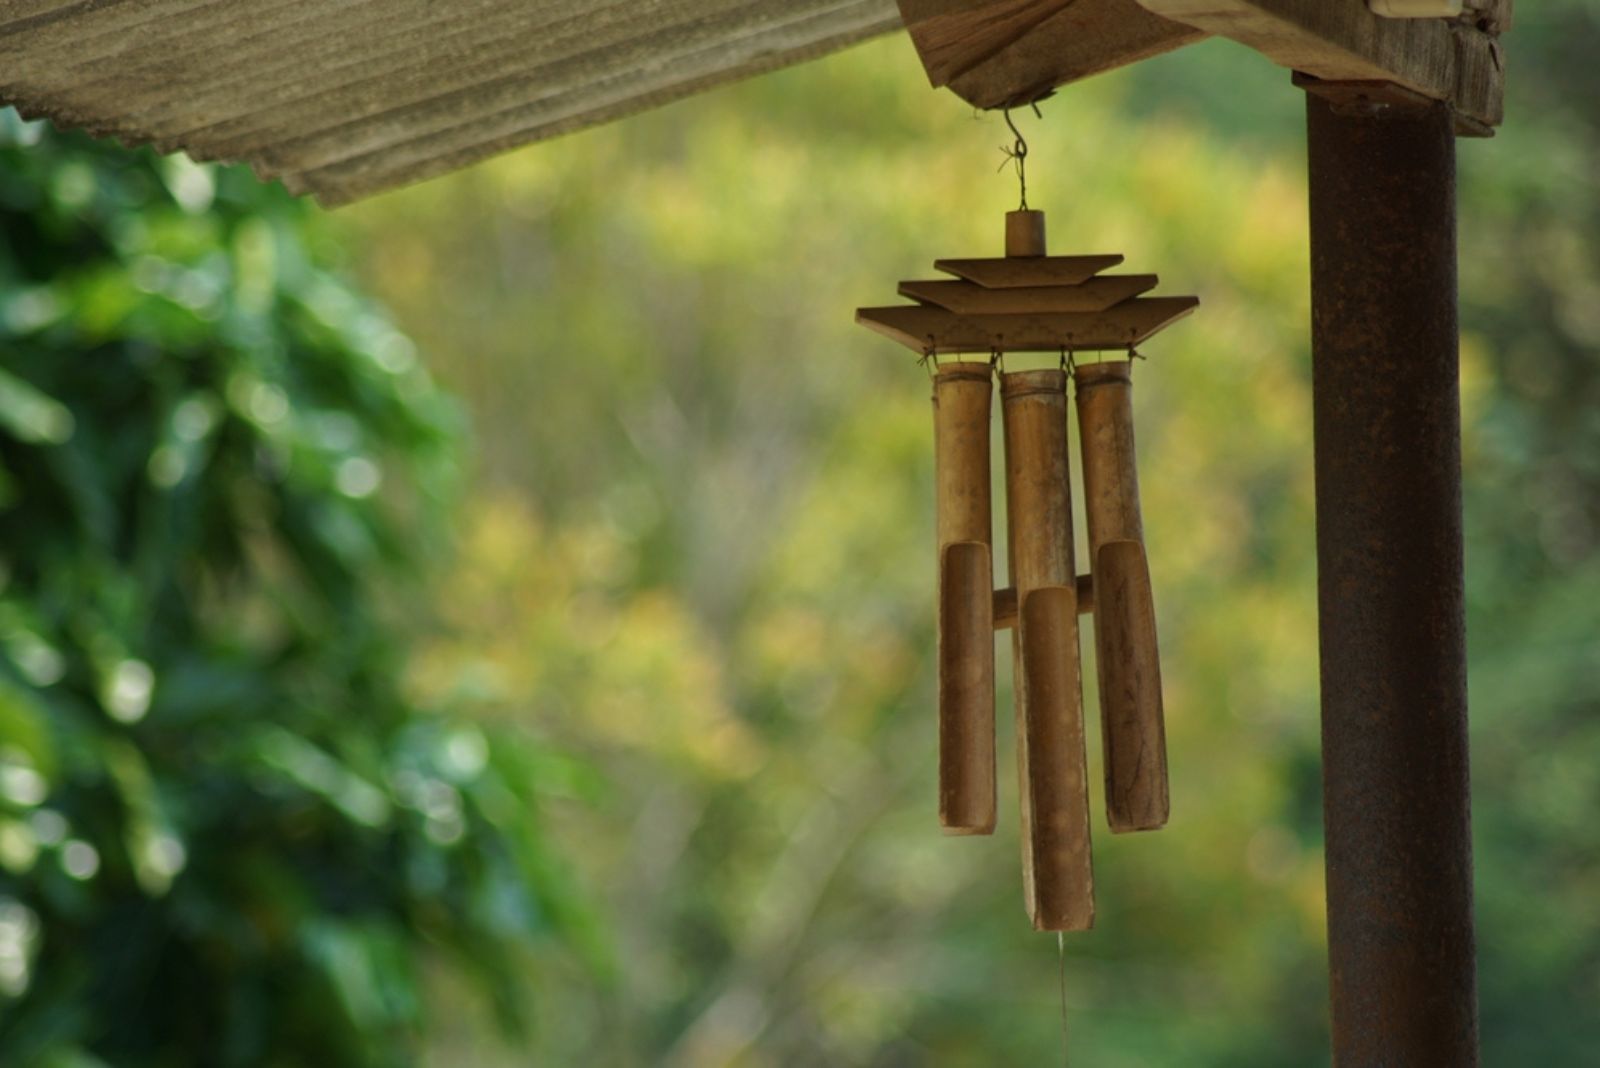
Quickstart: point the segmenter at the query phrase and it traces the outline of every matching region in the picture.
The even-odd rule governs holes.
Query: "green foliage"
[[[374,1065],[410,1063],[427,1022],[431,973],[454,968],[476,979],[509,1027],[522,1021],[528,949],[543,935],[582,925],[539,826],[541,794],[564,770],[526,740],[423,711],[403,687],[405,612],[417,602],[416,563],[440,545],[457,478],[457,416],[420,367],[410,341],[328,270],[331,253],[307,208],[249,176],[53,134],[0,114],[0,707],[0,1060],[9,1065]]]
[[[1478,417],[1467,444],[1468,591],[1480,965],[1485,1063],[1578,1064],[1592,1058],[1600,1030],[1600,826],[1592,816],[1600,807],[1600,429],[1600,75],[1590,47],[1600,34],[1600,8],[1586,0],[1553,0],[1521,11],[1508,43],[1512,81],[1507,128],[1469,160],[1480,180],[1466,184],[1462,201],[1463,288],[1473,295],[1466,342],[1489,366],[1465,391]]]

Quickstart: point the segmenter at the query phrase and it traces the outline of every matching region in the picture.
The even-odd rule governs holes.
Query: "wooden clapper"
[[[1077,616],[1093,613],[1101,713],[1108,823],[1117,833],[1162,827],[1169,812],[1163,709],[1152,590],[1144,544],[1135,464],[1130,371],[1135,346],[1196,308],[1198,298],[1145,296],[1158,283],[1155,274],[1101,274],[1122,262],[1121,255],[1046,256],[1043,212],[1008,212],[1004,258],[936,260],[951,279],[901,282],[899,292],[915,304],[858,309],[857,321],[905,345],[933,364],[938,556],[939,809],[942,827],[950,834],[990,834],[995,827],[994,630],[1012,628],[1025,901],[1033,926],[1043,930],[1083,930],[1093,924],[1094,903]],[[1003,429],[1010,585],[995,590],[991,528],[990,431],[993,380],[998,371]],[[1076,575],[1066,406],[1069,365],[1076,392],[1088,531],[1089,576]],[[1061,353],[1061,367],[1004,371],[1003,353]],[[1129,359],[1077,365],[1073,353],[1123,350]],[[984,359],[937,362],[940,354],[982,353]]]

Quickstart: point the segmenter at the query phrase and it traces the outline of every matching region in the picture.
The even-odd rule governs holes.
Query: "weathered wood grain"
[[[941,87],[1027,33],[1061,9],[1073,4],[1073,0],[905,0],[897,0],[903,21],[933,86]]]
[[[1445,18],[1459,16],[1463,10],[1463,0],[1368,0],[1369,6],[1374,13],[1387,18]]]
[[[1075,0],[994,54],[949,81],[949,89],[977,108],[1015,107],[1040,99],[1059,86],[1176,49],[1209,36],[1204,31],[1154,15],[1140,7],[1135,0]]]
[[[11,0],[0,4],[0,102],[15,104],[24,114],[204,159],[242,160],[291,187],[335,204],[447,171],[505,150],[635,112],[737,78],[807,59],[901,25],[893,0],[639,0],[629,3],[561,0],[508,4],[495,0],[250,0],[145,0],[141,3],[70,0]]]
[[[1494,36],[1464,22],[1437,19],[1393,19],[1376,16],[1362,0],[1137,0],[1144,7],[1157,15],[1244,43],[1286,67],[1329,81],[1388,81],[1432,99],[1446,101],[1469,120],[1492,128],[1503,119],[1504,70]]]
[[[1489,34],[1503,34],[1513,27],[1514,0],[1469,0],[1466,6],[1471,17],[1478,29]]]
[[[1056,86],[1163,52],[1206,36],[1202,31],[1152,15],[1133,0],[898,0],[905,24],[933,86],[948,86],[963,99],[979,108],[1012,107],[1042,98]]]
[[[814,57],[902,25],[895,0],[638,0],[634,2],[435,0],[9,0],[0,4],[0,103],[14,104],[24,115],[203,159],[238,160],[332,205],[434,176],[528,143],[609,121],[734,79]],[[1463,128],[1484,130],[1501,122],[1505,57],[1493,35],[1510,27],[1512,0],[1468,0],[1461,21],[1379,19],[1359,0],[900,0],[933,79],[981,107],[1020,103],[1060,84],[1197,39],[1207,32],[1224,32],[1322,80],[1389,80],[1455,105]]]

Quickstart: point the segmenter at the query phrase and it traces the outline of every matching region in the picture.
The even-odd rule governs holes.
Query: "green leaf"
[[[18,440],[30,444],[61,444],[71,439],[74,428],[74,419],[67,407],[10,372],[0,369],[0,426]]]

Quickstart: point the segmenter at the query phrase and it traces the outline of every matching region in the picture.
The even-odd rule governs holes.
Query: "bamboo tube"
[[[1027,782],[1032,816],[1033,865],[1036,877],[1034,926],[1048,930],[1084,930],[1093,926],[1093,889],[1088,807],[1088,781],[1077,647],[1078,635],[1075,591],[1069,586],[1046,586],[1029,590],[1023,598],[1017,631],[1021,638],[1023,671],[1020,683],[1025,690],[1027,744],[1032,764]]]
[[[1161,681],[1153,597],[1140,513],[1131,404],[1131,366],[1126,361],[1079,366],[1075,372],[1092,574],[1096,597],[1095,634],[1104,752],[1107,818],[1114,833],[1154,829],[1166,824],[1170,809]]]
[[[1022,209],[1006,213],[1006,257],[1037,257],[1046,255],[1046,235],[1045,216],[1042,211]]]
[[[988,363],[954,363],[937,368],[934,385],[937,537],[939,545],[938,658],[939,804],[941,826],[949,834],[990,834],[995,827],[994,672],[993,583],[991,536],[990,423],[992,376]]]
[[[1017,594],[1015,588],[1007,587],[995,590],[993,601],[993,624],[996,631],[1010,629],[1016,625],[1018,614]],[[1080,574],[1076,580],[1077,611],[1079,615],[1093,614],[1093,588],[1091,576]]]
[[[1083,732],[1066,418],[1065,374],[1057,369],[1006,374],[1000,378],[1005,437],[1010,579],[1021,607],[1013,642],[1025,900],[1034,927],[1047,930],[1079,930],[1093,926],[1093,885]]]

